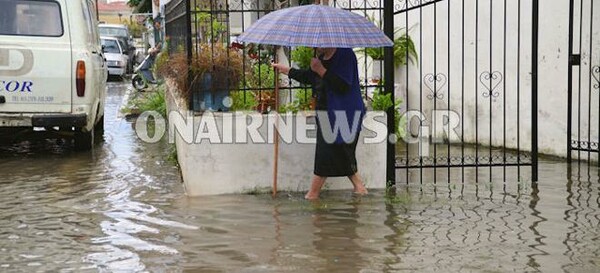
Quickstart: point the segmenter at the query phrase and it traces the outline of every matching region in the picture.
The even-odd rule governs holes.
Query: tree
[[[129,5],[127,6],[133,7],[135,13],[147,13],[152,12],[152,1],[150,0],[128,0],[127,4]]]

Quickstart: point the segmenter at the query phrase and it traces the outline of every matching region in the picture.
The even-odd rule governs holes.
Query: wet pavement
[[[312,203],[302,200],[302,193],[282,194],[274,200],[268,195],[236,195],[190,198],[186,196],[176,167],[165,158],[170,148],[166,143],[147,144],[137,139],[131,123],[118,114],[128,83],[112,83],[109,87],[104,138],[92,152],[75,152],[67,142],[48,140],[0,145],[0,272],[11,272],[283,272],[600,272],[600,185],[598,168],[545,160],[540,167],[540,183],[536,188],[525,182],[502,185],[479,183],[398,186],[395,197],[378,190],[360,199],[354,198],[347,192],[326,192],[320,202]]]

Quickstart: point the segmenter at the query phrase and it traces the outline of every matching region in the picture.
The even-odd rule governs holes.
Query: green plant
[[[311,108],[311,103],[313,95],[312,90],[311,88],[303,88],[295,93],[295,101],[297,101],[300,108],[300,110],[310,110]]]
[[[211,83],[211,90],[220,90],[234,88],[238,86],[242,78],[243,59],[240,51],[232,48],[228,48],[221,44],[214,44],[204,43],[199,46],[199,48],[192,58],[191,67],[192,77],[199,81],[204,73],[211,73],[212,78]]]
[[[388,111],[392,106],[394,110],[394,123],[396,134],[398,139],[405,137],[406,133],[406,119],[401,115],[399,110],[402,100],[398,99],[392,104],[391,93],[384,94],[380,86],[373,94],[372,101],[372,106],[373,110],[378,111]]]
[[[220,41],[224,33],[227,32],[227,27],[224,23],[220,22],[216,19],[216,16],[206,11],[201,11],[200,8],[196,7],[193,17],[194,17],[194,21],[198,31],[199,31],[204,42],[208,43]]]
[[[252,66],[251,74],[248,75],[246,79],[246,85],[250,88],[258,89],[263,88],[275,88],[275,73],[273,69],[269,64],[261,63],[257,63]]]
[[[167,110],[165,96],[165,87],[163,83],[156,88],[155,92],[150,92],[140,93],[135,98],[130,99],[126,107],[122,111],[131,113],[134,112],[141,113],[147,111],[155,111],[164,117],[168,116],[167,115]]]
[[[394,63],[398,66],[402,66],[407,64],[407,60],[414,64],[418,61],[418,56],[415,45],[408,33],[404,33],[394,40]],[[397,29],[395,33],[399,31],[403,31],[405,29]]]
[[[393,42],[394,63],[396,67],[402,66],[407,64],[407,60],[410,60],[413,64],[418,60],[418,56],[414,42],[408,33],[405,28],[396,28],[394,32],[394,37],[396,37]],[[384,48],[366,48],[357,50],[359,52],[365,54],[370,57],[374,60],[384,60]],[[380,21],[376,21],[373,17],[366,17],[380,28],[382,27],[382,23]]]
[[[152,11],[152,1],[144,0],[128,0],[127,3],[127,5],[133,8],[134,8],[134,12],[141,13],[153,12]]]
[[[255,92],[247,91],[234,91],[229,94],[232,100],[232,104],[230,108],[233,111],[247,111],[255,109],[259,102],[256,100],[256,96]]]
[[[168,162],[169,162],[175,166],[179,167],[179,163],[178,161],[176,145],[174,144],[169,144],[168,148],[167,161]]]
[[[293,62],[297,63],[300,69],[309,69],[310,67],[311,61],[314,55],[314,49],[307,47],[301,46],[294,49],[291,54],[291,58]]]
[[[296,113],[300,111],[310,110],[311,108],[312,89],[304,88],[297,91],[294,95],[294,99],[291,103],[280,105],[279,110],[280,113],[286,113],[290,112],[292,113]]]
[[[257,103],[260,107],[259,111],[264,112],[270,107],[273,107],[275,102],[275,94],[274,90],[275,86],[275,73],[272,67],[268,64],[257,62],[252,65],[251,73],[247,74],[245,86],[250,89],[254,92]]]
[[[155,64],[153,68],[153,69],[156,73],[160,75],[160,73],[159,72],[169,68],[166,67],[169,59],[169,55],[168,51],[164,50],[166,51],[161,51],[156,57]]]
[[[390,193],[386,193],[385,198],[385,203],[389,205],[397,205],[395,204],[407,205],[411,203],[412,202],[412,198],[410,194],[405,192],[401,192],[401,193],[392,194]]]
[[[126,19],[124,23],[127,25],[130,35],[131,35],[136,38],[141,38],[143,33],[145,30],[145,28],[141,25],[134,21],[128,21]]]

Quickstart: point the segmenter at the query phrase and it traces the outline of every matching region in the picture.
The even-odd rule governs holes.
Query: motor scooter
[[[149,49],[147,56],[144,59],[134,70],[134,74],[132,78],[132,84],[134,88],[139,91],[143,91],[150,85],[154,85],[158,84],[158,83],[153,74],[152,70],[151,70],[155,62],[156,57],[160,51],[160,45],[157,45],[156,47]]]

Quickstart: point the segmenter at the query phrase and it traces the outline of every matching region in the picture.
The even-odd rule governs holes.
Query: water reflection
[[[312,216],[312,221],[314,228],[313,232],[314,236],[312,243],[317,253],[316,255],[323,260],[323,265],[320,269],[327,272],[335,271],[344,272],[358,272],[366,266],[363,256],[368,256],[378,252],[362,246],[358,243],[361,238],[356,231],[361,227],[359,210],[359,204],[355,203],[341,208],[334,208],[327,211],[317,211]]]
[[[408,173],[413,178],[423,176],[423,184],[400,185],[390,194],[378,190],[366,197],[355,199],[347,192],[326,192],[319,204],[304,201],[301,194],[282,194],[274,200],[268,195],[235,195],[189,198],[185,196],[177,169],[163,159],[167,144],[150,145],[139,142],[129,122],[119,117],[118,110],[126,86],[113,83],[108,96],[105,141],[90,153],[75,152],[68,143],[44,140],[15,144],[0,144],[0,266],[5,271],[27,271],[226,272],[480,272],[484,271],[499,272],[600,272],[600,184],[597,167],[546,160],[541,163],[539,183],[503,181],[504,171],[494,170],[492,183],[487,183],[490,173],[466,170],[464,183],[446,183],[443,172],[435,181],[426,173]],[[518,176],[529,176],[524,168]],[[463,176],[461,169],[454,175]]]

